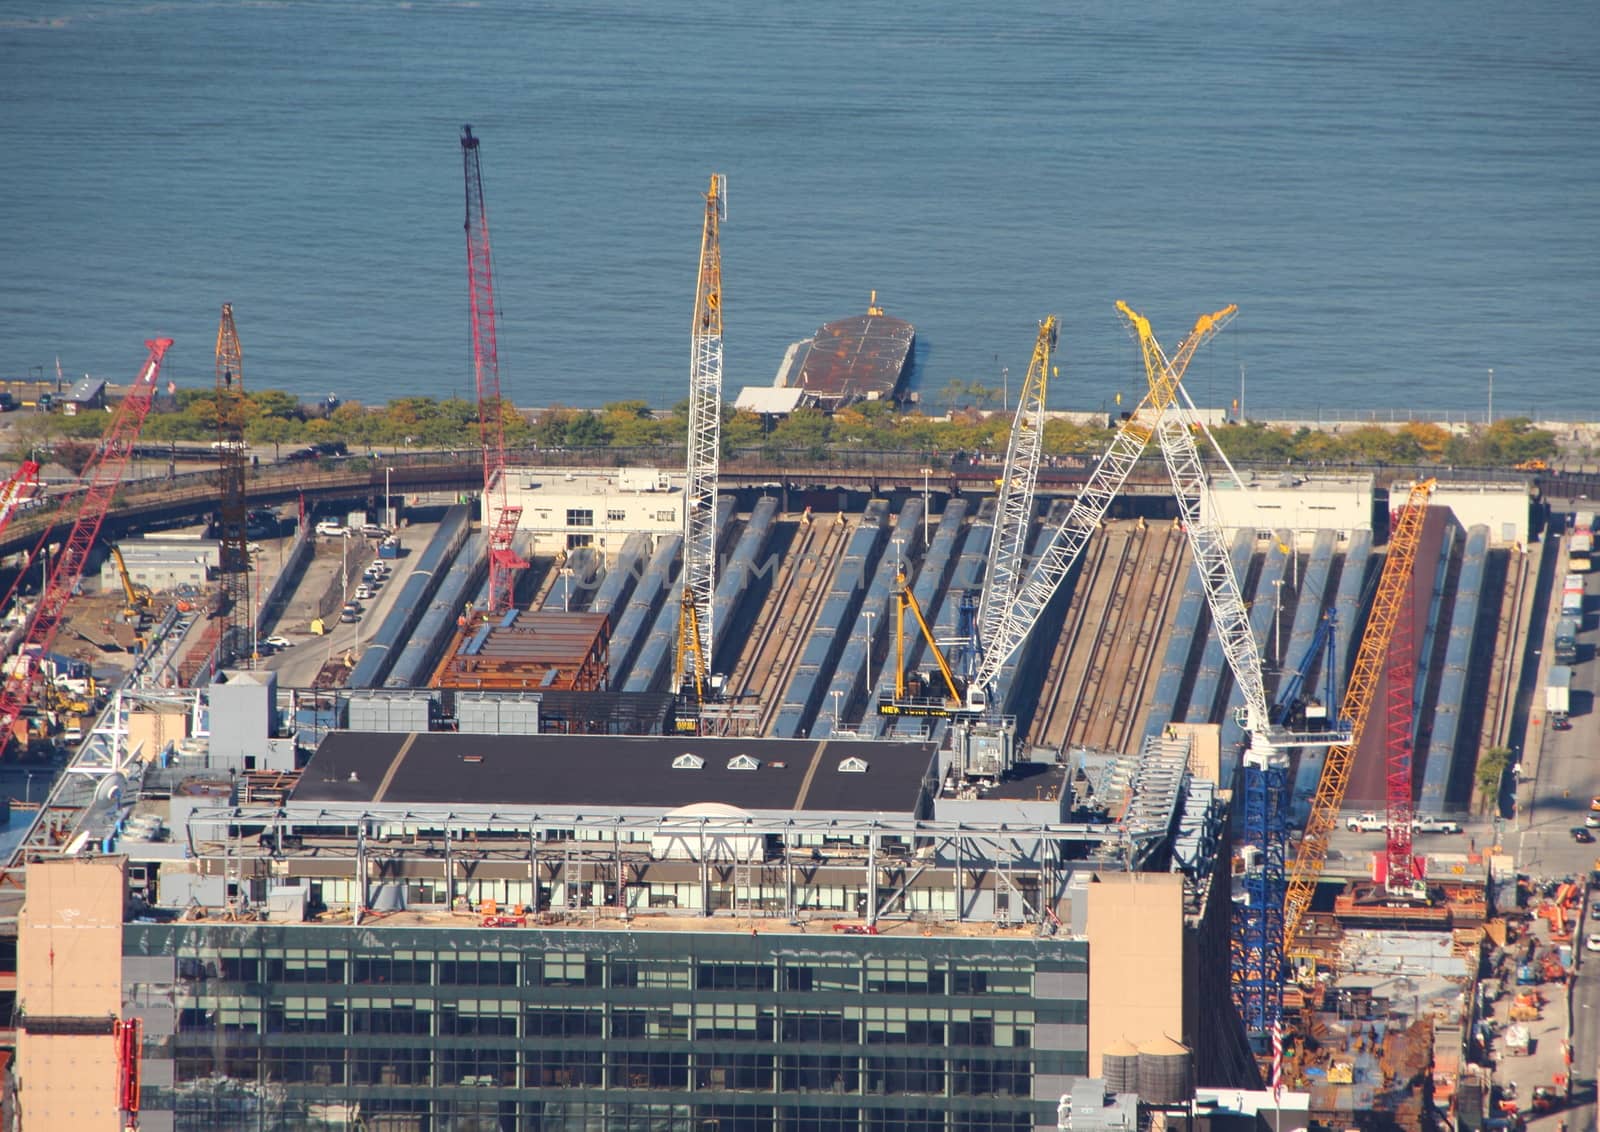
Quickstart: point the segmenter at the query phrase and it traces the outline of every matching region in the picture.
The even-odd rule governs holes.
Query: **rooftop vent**
[[[698,770],[703,768],[704,764],[703,758],[691,752],[685,752],[673,760],[672,769],[687,769]]]
[[[760,768],[760,761],[747,754],[740,754],[730,759],[727,764],[727,770],[748,771],[754,771]]]
[[[842,760],[838,765],[838,772],[843,773],[866,773],[869,765],[867,760],[857,756],[853,756]]]

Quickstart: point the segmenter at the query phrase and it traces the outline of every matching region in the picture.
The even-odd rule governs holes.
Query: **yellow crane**
[[[133,583],[120,548],[115,543],[110,546],[110,553],[115,564],[127,604],[126,612],[130,615],[146,616],[153,597],[148,587]]]
[[[1304,955],[1306,950],[1298,946],[1299,933],[1327,858],[1330,835],[1338,825],[1339,813],[1346,794],[1353,762],[1372,708],[1397,619],[1401,613],[1411,578],[1426,509],[1437,482],[1430,478],[1414,484],[1395,524],[1371,611],[1345,693],[1340,715],[1352,725],[1349,742],[1328,750],[1302,840],[1287,879],[1284,907],[1284,955]]]

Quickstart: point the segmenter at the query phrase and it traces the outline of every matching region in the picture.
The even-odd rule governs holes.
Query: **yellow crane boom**
[[[1286,887],[1284,913],[1284,954],[1291,956],[1304,952],[1297,945],[1299,932],[1327,858],[1330,834],[1337,826],[1354,759],[1370,715],[1390,643],[1410,583],[1425,512],[1437,481],[1429,479],[1415,483],[1394,527],[1366,629],[1343,700],[1340,716],[1351,724],[1350,742],[1329,749],[1313,800],[1310,814]]]

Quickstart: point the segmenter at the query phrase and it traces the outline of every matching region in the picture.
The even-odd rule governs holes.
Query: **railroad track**
[[[1119,638],[1128,631],[1130,619],[1138,614],[1131,601],[1138,578],[1138,565],[1146,535],[1143,529],[1122,532],[1119,546],[1113,545],[1107,554],[1113,569],[1107,572],[1106,597],[1100,606],[1101,615],[1092,638],[1092,645],[1082,669],[1074,707],[1066,733],[1066,745],[1082,744],[1104,746],[1103,736],[1107,730],[1105,719],[1110,709],[1106,701],[1108,681],[1113,687],[1121,676],[1113,662]]]
[[[813,622],[854,524],[817,520],[801,524],[731,675],[731,692],[735,701],[754,701],[758,707],[755,734],[766,734],[781,706],[782,697],[802,650],[803,641]]]
[[[1146,554],[1131,608],[1137,616],[1137,630],[1131,635],[1119,635],[1117,645],[1120,655],[1113,658],[1112,672],[1124,672],[1108,725],[1104,746],[1130,753],[1130,743],[1136,739],[1136,726],[1162,633],[1181,573],[1180,568],[1186,540],[1180,531],[1170,526],[1156,536],[1159,556],[1153,565]]]
[[[1125,751],[1134,740],[1152,665],[1178,583],[1185,544],[1181,532],[1168,527],[1119,526],[1109,527],[1090,549],[1095,555],[1085,567],[1085,584],[1077,587],[1051,666],[1052,676],[1041,702],[1048,705],[1035,741],[1059,751],[1078,744]]]
[[[1061,718],[1061,698],[1073,645],[1082,631],[1089,602],[1089,587],[1082,584],[1084,580],[1098,578],[1106,553],[1107,541],[1104,528],[1084,548],[1088,559],[1081,564],[1063,623],[1053,648],[1034,721],[1029,728],[1028,741],[1061,750],[1057,722]]]

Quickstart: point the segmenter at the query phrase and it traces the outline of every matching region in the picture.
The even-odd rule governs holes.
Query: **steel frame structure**
[[[1378,682],[1409,587],[1424,517],[1437,481],[1428,478],[1414,484],[1394,526],[1369,617],[1345,692],[1340,717],[1351,725],[1349,741],[1328,749],[1304,832],[1288,876],[1284,912],[1284,948],[1287,956],[1299,955],[1298,936],[1326,862],[1331,834],[1337,828],[1339,815],[1349,783],[1351,769],[1373,706]]]
[[[505,612],[511,606],[518,572],[527,568],[528,562],[517,553],[514,543],[522,508],[507,504],[503,407],[498,366],[495,304],[489,228],[483,191],[478,140],[469,124],[463,125],[460,143],[462,147],[466,206],[465,223],[473,361],[478,404],[480,447],[482,451],[484,523],[489,530],[489,560],[488,611],[491,615]]]
[[[223,600],[218,618],[219,642],[215,655],[220,664],[234,663],[249,669],[255,652],[250,594],[251,565],[247,533],[247,469],[244,436],[245,401],[242,373],[242,354],[230,302],[222,304],[215,354],[216,380],[216,405],[220,491],[219,572]],[[241,624],[249,628],[241,642]]]
[[[683,561],[678,632],[674,669],[674,690],[681,693],[691,691],[696,705],[706,697],[714,638],[713,612],[716,583],[716,507],[722,399],[723,346],[722,333],[720,226],[726,219],[726,176],[712,173],[704,202],[704,215],[695,304],[691,327],[690,388],[687,451],[687,478],[683,522]]]
[[[1035,345],[1017,406],[999,488],[994,533],[991,539],[979,606],[977,656],[967,655],[969,679],[975,672],[988,641],[998,636],[1006,613],[1023,582],[1026,566],[1026,549],[1031,524],[1042,445],[1052,354],[1059,338],[1058,320],[1052,313],[1039,323]]]
[[[1163,412],[1196,350],[1231,320],[1238,308],[1232,305],[1201,318],[1167,363],[1173,380],[1162,382],[1160,397],[1148,392],[1121,426],[1059,525],[1051,533],[1033,568],[1000,612],[994,629],[983,643],[983,655],[969,686],[969,697],[989,695],[1005,665],[1028,637],[1044,610],[1071,570],[1143,453],[1154,431],[1154,419]],[[1124,302],[1117,305],[1125,317],[1137,318]]]
[[[1282,905],[1288,809],[1287,760],[1273,736],[1260,656],[1222,526],[1218,519],[1196,439],[1202,427],[1146,320],[1120,305],[1140,344],[1152,399],[1168,405],[1158,421],[1156,431],[1216,634],[1243,701],[1243,726],[1250,740],[1244,756],[1244,842],[1247,856],[1246,903],[1236,914],[1231,975],[1235,999],[1248,1033],[1265,1034],[1281,1015],[1283,958]],[[1213,438],[1211,442],[1235,480],[1242,483]]]
[[[173,342],[171,338],[146,340],[147,359],[118,406],[83,476],[84,490],[75,521],[62,546],[18,650],[18,655],[27,658],[48,651],[88,562],[89,554],[120,484],[135,443],[152,404],[163,358]],[[11,742],[15,722],[31,699],[36,672],[34,660],[25,658],[7,678],[0,695],[0,752]]]
[[[1413,834],[1414,810],[1412,792],[1415,711],[1414,696],[1415,671],[1412,587],[1408,585],[1396,620],[1386,660],[1385,764],[1386,768],[1386,830],[1384,884],[1389,896],[1413,898],[1426,895],[1425,887],[1419,894],[1413,855]]]

